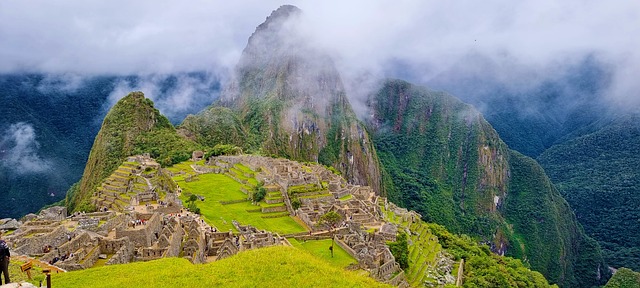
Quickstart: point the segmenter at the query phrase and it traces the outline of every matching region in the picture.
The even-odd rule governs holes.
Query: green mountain
[[[640,268],[640,173],[637,168],[640,164],[640,115],[625,115],[603,124],[599,124],[595,132],[563,142],[550,148],[537,158],[559,190],[571,205],[578,219],[584,226],[587,233],[600,242],[604,250],[607,263],[615,268],[628,267],[636,270]]]
[[[568,205],[551,183],[540,166],[532,159],[508,149],[496,132],[475,109],[446,94],[432,91],[398,80],[389,80],[369,100],[373,116],[369,126],[383,169],[383,181],[389,198],[394,202],[421,213],[425,220],[441,224],[456,233],[467,233],[486,243],[490,243],[494,251],[517,257],[530,264],[533,269],[541,272],[551,281],[567,287],[589,287],[605,283],[607,273],[598,244],[585,235]]]
[[[201,147],[194,142],[185,139],[177,134],[174,127],[165,116],[161,115],[159,111],[155,109],[152,101],[144,97],[143,92],[133,92],[118,101],[106,116],[96,137],[92,148],[81,180],[68,191],[66,201],[70,211],[91,211],[96,209],[90,203],[90,198],[93,194],[97,186],[115,170],[127,156],[145,153],[149,153],[163,165],[169,165],[189,159],[193,151]]]
[[[365,127],[359,122],[348,101],[342,81],[332,59],[309,44],[291,25],[302,11],[293,6],[282,6],[271,14],[264,23],[260,24],[250,38],[236,69],[235,79],[212,108],[187,118],[180,126],[182,135],[196,135],[194,139],[203,145],[212,146],[216,144],[235,144],[247,151],[267,155],[275,155],[299,161],[312,161],[335,167],[353,183],[371,186],[377,191],[381,191],[378,159]]]

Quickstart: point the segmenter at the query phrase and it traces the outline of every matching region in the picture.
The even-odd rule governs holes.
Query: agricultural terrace
[[[381,207],[385,216],[385,220],[399,225],[403,228],[412,230],[409,236],[410,243],[409,248],[409,268],[404,272],[410,284],[417,287],[425,283],[432,285],[437,285],[436,279],[429,277],[433,275],[443,274],[434,272],[442,272],[440,271],[433,271],[434,267],[438,267],[439,256],[443,249],[437,237],[432,234],[428,226],[423,221],[418,221],[413,223],[406,221],[400,216],[389,210],[385,210],[384,207]],[[456,275],[458,266],[454,266],[452,273]]]
[[[245,177],[251,171],[243,165],[237,165],[229,172],[236,178],[241,178],[247,180],[247,184],[242,184],[238,182],[229,175],[209,173],[197,175],[190,166],[191,162],[182,162],[168,169],[176,175],[172,178],[182,189],[181,200],[185,203],[192,194],[204,197],[204,201],[197,201],[197,205],[200,209],[201,214],[206,222],[221,231],[231,230],[237,232],[232,223],[233,219],[244,225],[249,224],[259,229],[263,229],[283,234],[303,232],[308,231],[286,212],[270,213],[262,213],[262,207],[268,207],[272,204],[261,203],[254,205],[248,200],[248,196],[241,190],[250,191],[257,182],[255,178]],[[175,174],[184,170],[184,174]]]

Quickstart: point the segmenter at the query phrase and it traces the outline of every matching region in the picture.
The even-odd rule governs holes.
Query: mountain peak
[[[303,11],[297,7],[293,5],[282,5],[271,13],[266,19],[265,22],[258,26],[258,30],[262,28],[266,28],[273,23],[284,20],[288,19],[292,16],[300,15]]]

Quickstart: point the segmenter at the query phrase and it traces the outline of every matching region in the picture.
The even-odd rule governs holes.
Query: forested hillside
[[[523,259],[551,281],[569,287],[586,287],[605,283],[608,273],[597,244],[585,235],[566,202],[551,183],[540,166],[532,159],[509,150],[489,124],[473,108],[446,94],[432,91],[398,80],[386,81],[381,90],[369,100],[374,117],[370,124],[374,142],[382,164],[384,184],[392,201],[421,213],[427,221],[439,223],[458,233],[467,233],[491,245],[494,251]]]
[[[640,171],[640,115],[628,115],[620,117],[593,133],[573,139],[552,147],[537,158],[560,191],[570,204],[588,234],[599,241],[604,250],[608,264],[614,267],[627,267],[640,271]]]

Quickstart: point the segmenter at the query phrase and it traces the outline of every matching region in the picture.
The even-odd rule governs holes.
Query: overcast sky
[[[531,0],[519,1],[303,1],[50,1],[1,0],[0,5],[0,73],[21,71],[90,74],[133,74],[166,73],[205,70],[223,74],[235,65],[249,36],[271,11],[283,4],[294,4],[304,11],[304,22],[300,26],[318,46],[332,53],[347,78],[363,73],[384,74],[389,62],[403,62],[423,68],[412,77],[428,83],[430,79],[452,69],[463,69],[460,63],[470,55],[479,55],[493,62],[498,69],[492,77],[506,82],[531,83],[563,71],[563,67],[577,64],[589,55],[612,70],[612,83],[608,91],[609,97],[619,102],[640,103],[640,73],[640,1],[632,0],[597,1],[566,0],[562,1]]]

